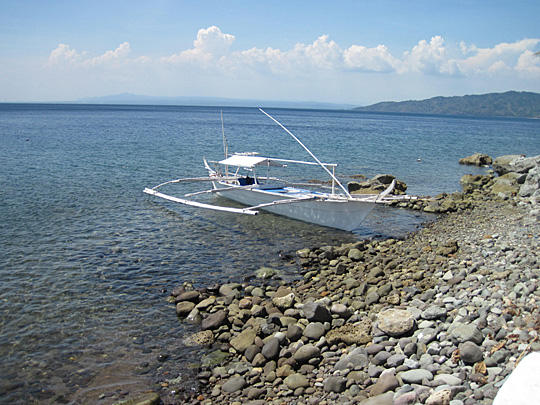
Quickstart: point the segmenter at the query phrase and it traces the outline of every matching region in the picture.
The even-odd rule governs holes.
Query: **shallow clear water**
[[[219,108],[142,106],[26,105],[0,104],[0,399],[4,402],[45,402],[58,395],[76,398],[106,380],[127,384],[143,378],[131,371],[143,361],[153,362],[158,354],[182,349],[178,339],[188,327],[177,321],[173,307],[164,301],[171,289],[187,280],[199,287],[218,282],[241,281],[263,265],[281,268],[287,278],[294,276],[295,266],[279,258],[279,252],[289,253],[301,248],[340,243],[366,237],[405,235],[432,217],[408,211],[378,207],[355,233],[342,232],[266,214],[253,217],[193,209],[159,201],[142,193],[143,188],[176,178],[205,175],[202,156],[218,160],[222,155],[221,122]],[[367,114],[351,112],[271,109],[267,110],[307,144],[322,162],[339,162],[338,175],[364,174],[369,177],[379,173],[392,173],[408,184],[410,194],[427,195],[458,190],[461,175],[486,170],[457,165],[458,159],[478,151],[495,156],[513,153],[540,154],[540,122],[529,120],[500,120]],[[254,108],[227,108],[222,111],[231,152],[258,151],[267,156],[309,160],[309,156],[283,130]],[[325,177],[320,170],[296,173],[306,180]],[[179,186],[186,192],[193,187]]]

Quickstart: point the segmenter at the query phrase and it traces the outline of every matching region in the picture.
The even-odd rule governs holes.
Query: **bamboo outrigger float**
[[[299,139],[280,123],[260,108],[259,110],[279,125],[301,145],[313,158],[315,162],[270,158],[258,156],[255,152],[228,154],[227,138],[223,132],[225,159],[218,161],[204,162],[208,177],[178,179],[166,182],[152,188],[146,188],[143,192],[174,202],[195,207],[240,214],[257,215],[260,209],[291,218],[334,228],[350,231],[357,228],[378,203],[385,202],[395,185],[395,180],[383,193],[371,195],[351,195],[335,175],[336,164],[322,163]],[[332,182],[330,190],[321,189],[321,191],[308,190],[313,184],[290,183],[279,178],[270,176],[270,168],[286,168],[289,164],[312,165],[319,165],[330,175]],[[162,193],[158,189],[166,185],[185,182],[212,182],[212,189],[187,194],[181,198]],[[195,201],[188,198],[199,195],[216,193],[247,206],[246,208],[237,208],[215,205]],[[266,175],[259,175],[262,170],[266,170]],[[247,170],[247,174],[241,174],[242,169]],[[336,192],[337,187],[342,192]]]

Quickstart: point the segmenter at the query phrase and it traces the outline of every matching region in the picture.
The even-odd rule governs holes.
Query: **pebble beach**
[[[540,230],[538,198],[492,192],[496,181],[492,175],[476,179],[479,187],[464,186],[464,191],[431,199],[429,203],[417,201],[410,204],[424,207],[447,207],[439,219],[403,239],[365,240],[339,246],[323,246],[299,250],[289,260],[298,262],[301,270],[296,281],[286,283],[267,279],[194,288],[185,285],[174,289],[170,298],[181,321],[195,323],[194,332],[183,341],[188,346],[208,348],[197,367],[195,388],[186,391],[184,380],[175,376],[157,381],[157,390],[140,399],[158,403],[224,404],[431,404],[491,404],[509,375],[528,353],[540,351],[540,280]]]

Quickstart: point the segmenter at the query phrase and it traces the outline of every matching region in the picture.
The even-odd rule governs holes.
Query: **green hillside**
[[[353,108],[357,111],[374,112],[409,113],[416,114],[448,115],[465,116],[533,118],[540,118],[540,93],[510,91],[503,93],[493,93],[481,95],[471,95],[451,97],[437,97],[429,99],[417,101],[389,102],[383,102],[363,107]]]

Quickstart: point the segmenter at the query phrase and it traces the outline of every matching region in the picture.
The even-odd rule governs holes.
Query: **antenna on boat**
[[[280,126],[300,144],[313,158],[331,177],[340,187],[345,193],[347,197],[352,198],[349,192],[334,174],[314,155],[302,142],[283,125],[278,121],[263,110],[259,108],[260,111],[275,122]]]

